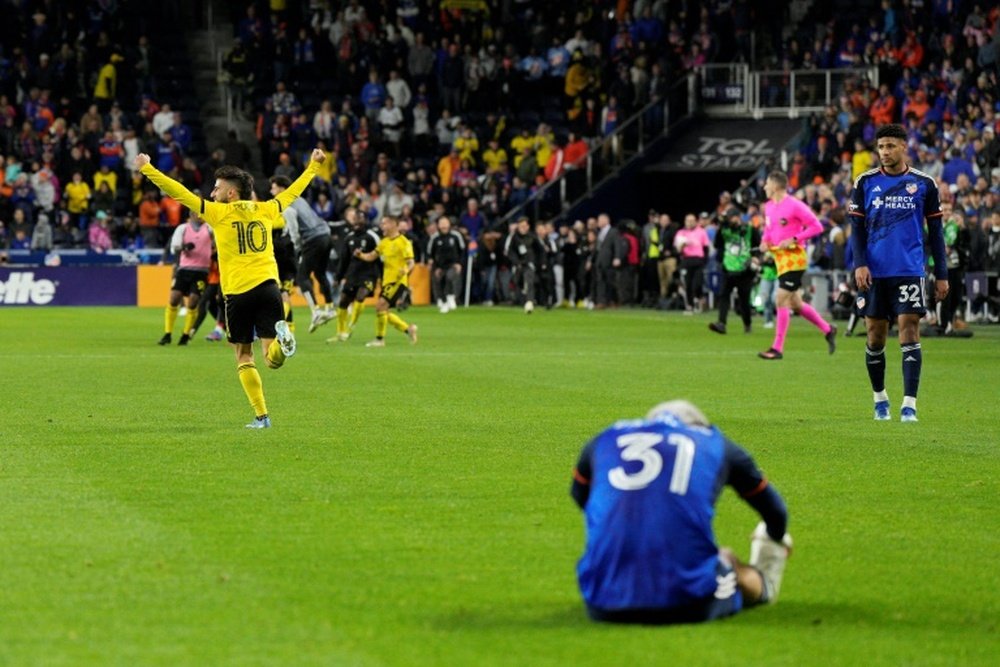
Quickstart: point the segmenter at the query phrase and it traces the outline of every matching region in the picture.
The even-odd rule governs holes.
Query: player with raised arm
[[[834,353],[836,345],[836,327],[825,321],[811,305],[803,301],[801,294],[802,279],[808,264],[804,241],[822,233],[823,227],[812,211],[804,202],[788,194],[788,177],[783,171],[772,171],[765,180],[765,193],[769,199],[765,206],[766,225],[762,238],[760,249],[773,255],[777,273],[778,286],[776,302],[777,314],[774,340],[770,348],[757,354],[763,359],[776,360],[783,358],[783,349],[792,311],[800,315],[815,326],[824,334],[830,355]]]
[[[283,224],[282,212],[309,185],[325,155],[321,150],[313,150],[311,162],[300,177],[276,198],[263,202],[252,201],[253,179],[249,173],[230,165],[217,169],[215,186],[211,193],[212,201],[206,201],[152,166],[148,154],[138,154],[134,167],[168,195],[199,215],[214,231],[220,268],[222,292],[225,298],[228,340],[234,345],[239,379],[256,416],[247,428],[266,428],[271,426],[259,374],[254,361],[253,342],[255,335],[260,339],[268,368],[278,368],[295,353],[296,341],[285,320],[272,241],[272,229]]]
[[[657,405],[642,419],[619,421],[600,433],[585,446],[574,469],[571,495],[584,512],[586,523],[586,548],[577,566],[578,583],[590,617],[596,620],[650,624],[706,621],[731,615],[748,606],[777,600],[792,541],[786,530],[788,518],[785,503],[745,450],[728,440],[691,402],[676,400]],[[731,486],[762,518],[752,536],[749,564],[741,564],[730,550],[717,547],[712,526],[715,505],[724,485]]]
[[[859,307],[865,318],[867,337],[865,358],[874,398],[874,420],[890,420],[890,402],[885,387],[885,349],[891,317],[897,318],[901,350],[904,392],[900,421],[917,422],[916,401],[922,365],[919,323],[925,312],[925,230],[934,261],[936,298],[941,302],[948,294],[948,279],[939,192],[935,180],[927,174],[910,168],[906,162],[907,134],[900,124],[881,126],[876,133],[876,147],[882,167],[862,173],[856,181],[849,209],[852,220],[852,243]]]
[[[415,264],[412,242],[400,233],[398,220],[392,216],[385,215],[380,224],[384,236],[373,251],[365,252],[358,248],[353,251],[354,256],[370,263],[381,257],[383,265],[380,293],[376,308],[376,338],[365,345],[369,347],[385,347],[384,337],[388,323],[399,331],[406,333],[413,344],[417,343],[417,325],[408,324],[396,314],[388,311],[393,307],[408,293],[408,277]]]

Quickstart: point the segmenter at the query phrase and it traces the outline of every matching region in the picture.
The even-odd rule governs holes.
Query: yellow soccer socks
[[[267,415],[267,410],[262,387],[262,381],[254,363],[243,363],[238,366],[238,376],[245,393],[257,417],[261,417]]]

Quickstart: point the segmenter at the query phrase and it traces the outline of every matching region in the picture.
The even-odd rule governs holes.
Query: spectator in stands
[[[98,73],[95,87],[93,93],[93,97],[97,102],[97,106],[103,112],[109,110],[112,102],[117,96],[117,65],[125,59],[119,53],[112,53],[105,64],[103,65]]]
[[[447,45],[447,52],[441,64],[440,85],[441,102],[443,107],[454,113],[459,113],[462,107],[461,103],[465,79],[465,69],[463,57],[456,42]]]
[[[182,153],[187,153],[190,149],[193,138],[191,127],[183,121],[183,117],[181,112],[175,111],[172,115],[172,125],[170,129],[173,138],[177,143]]]
[[[152,117],[153,129],[159,137],[163,137],[166,132],[170,131],[174,124],[174,115],[169,103],[164,103],[158,112]]]
[[[387,94],[393,99],[397,108],[403,111],[408,109],[413,96],[409,85],[404,79],[400,77],[398,71],[394,69],[389,72],[389,79],[385,86]]]
[[[388,95],[385,86],[380,82],[378,71],[373,68],[369,72],[367,82],[361,90],[359,99],[365,111],[365,115],[373,122],[377,120],[378,115],[385,104],[385,100]]]
[[[606,160],[611,156],[616,163],[620,163],[623,157],[621,136],[614,133],[622,120],[620,116],[621,111],[618,106],[618,100],[614,96],[610,96],[600,114],[600,133],[605,139],[603,144],[602,157]]]
[[[174,139],[171,131],[167,130],[162,135],[156,147],[156,166],[161,172],[169,174],[175,170],[180,164],[182,152],[178,144]]]
[[[104,212],[108,215],[114,211],[115,194],[110,188],[108,180],[102,180],[95,190],[92,201],[92,209],[96,212]]]
[[[161,216],[161,209],[154,191],[146,191],[139,207],[139,225],[146,246],[158,248],[163,247],[159,239],[159,228]]]
[[[91,251],[103,254],[112,248],[112,242],[108,225],[108,214],[103,210],[98,210],[95,215],[94,219],[89,228],[89,246]]]
[[[462,214],[459,221],[459,225],[461,229],[465,230],[469,239],[473,241],[477,240],[480,236],[488,227],[488,222],[480,209],[479,202],[476,198],[470,198],[466,203],[466,209]]]
[[[949,155],[950,159],[944,164],[941,176],[941,180],[948,185],[953,185],[957,183],[961,175],[966,176],[970,182],[975,180],[976,176],[974,169],[970,161],[964,157],[961,150],[957,148],[953,148]]]
[[[47,214],[41,213],[38,218],[33,230],[31,238],[30,249],[34,251],[48,252],[52,250],[53,246],[53,230]]]
[[[66,204],[66,209],[69,213],[74,224],[82,229],[86,226],[87,220],[86,215],[89,208],[92,193],[89,185],[83,179],[83,175],[79,170],[72,173],[72,180],[67,185],[63,194]]]

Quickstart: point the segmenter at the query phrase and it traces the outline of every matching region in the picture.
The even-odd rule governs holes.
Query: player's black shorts
[[[225,310],[228,341],[232,343],[253,343],[255,331],[258,337],[271,339],[275,338],[275,325],[277,321],[284,319],[284,309],[279,286],[275,281],[269,280],[244,293],[227,295],[225,300],[226,306]]]
[[[287,286],[291,285],[293,290],[297,272],[297,265],[294,247],[290,240],[282,238],[281,240],[275,242],[275,258],[278,268],[279,279],[285,291],[291,291]]]
[[[925,277],[891,277],[889,278],[873,278],[869,289],[858,293],[856,304],[859,311],[862,315],[869,318],[890,320],[904,314],[923,315],[927,312],[925,294]]]
[[[802,288],[802,279],[804,274],[804,270],[800,270],[798,271],[790,271],[779,275],[777,279],[779,288],[793,292]]]
[[[171,290],[181,292],[182,295],[197,295],[203,292],[207,284],[208,270],[203,271],[192,269],[178,269],[172,281]]]
[[[397,282],[391,283],[383,283],[382,288],[380,293],[380,297],[386,300],[391,307],[396,307],[398,302],[405,301],[404,297],[409,293],[408,287]]]
[[[662,609],[644,609],[603,610],[588,606],[588,614],[593,620],[609,622],[663,625],[661,624],[698,623],[722,618],[736,614],[743,609],[743,597],[736,583],[736,573],[732,566],[720,558],[717,569],[717,589],[714,595],[677,607]]]
[[[374,281],[368,279],[367,281],[351,282],[346,282],[341,292],[341,298],[346,301],[353,301],[357,300],[362,289],[366,292],[361,296],[361,300],[374,293]]]

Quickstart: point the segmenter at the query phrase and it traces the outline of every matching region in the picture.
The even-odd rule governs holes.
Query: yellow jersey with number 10
[[[221,288],[224,295],[245,293],[270,279],[280,283],[272,240],[272,229],[284,227],[282,212],[304,191],[316,174],[316,163],[310,163],[301,176],[276,198],[262,202],[244,200],[228,203],[206,201],[188,190],[181,184],[165,175],[150,164],[144,165],[140,171],[169,196],[197,213],[213,229],[218,254]]]

